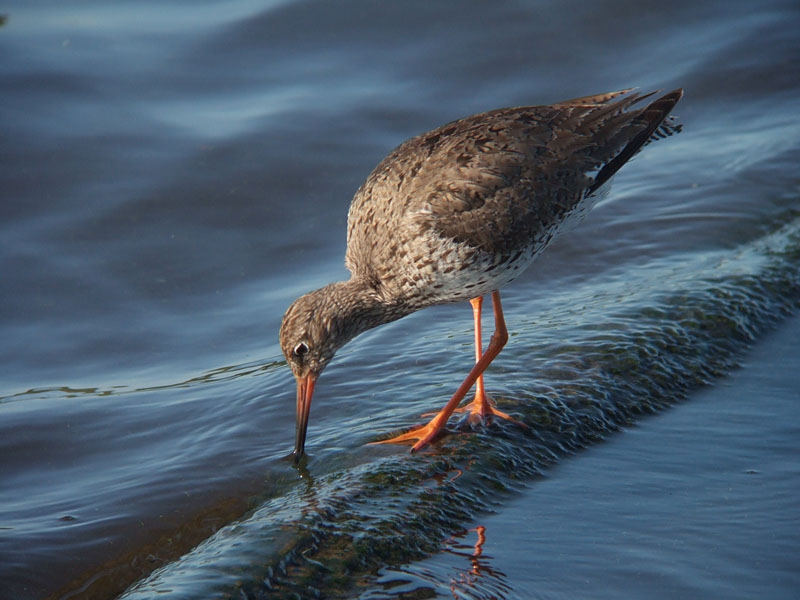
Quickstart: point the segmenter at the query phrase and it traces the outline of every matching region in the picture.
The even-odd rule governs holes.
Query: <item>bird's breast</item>
[[[419,307],[439,304],[457,302],[485,295],[504,286],[512,281],[526,269],[538,253],[537,244],[531,244],[509,253],[499,254],[436,235],[433,231],[429,231],[403,245],[392,260],[394,268],[391,279],[394,294]]]

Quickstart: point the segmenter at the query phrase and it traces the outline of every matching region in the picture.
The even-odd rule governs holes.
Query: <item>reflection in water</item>
[[[463,598],[501,598],[513,590],[508,584],[505,572],[490,566],[491,556],[482,554],[486,540],[486,528],[482,525],[455,535],[448,540],[447,547],[443,550],[450,554],[467,558],[470,564],[469,568],[458,568],[456,573],[450,581],[450,589],[454,598],[459,600]],[[473,546],[455,541],[466,537],[472,532],[477,532],[477,540]]]
[[[298,473],[305,484],[305,486],[300,493],[301,502],[300,511],[301,518],[306,518],[311,517],[319,512],[320,507],[314,479],[307,467],[307,457],[303,456],[300,461],[296,462],[293,452],[286,458],[292,461],[292,466]]]
[[[454,534],[444,542],[443,553],[437,562],[424,560],[394,568],[384,568],[373,582],[373,589],[359,596],[360,600],[396,600],[410,598],[444,598],[451,594],[455,600],[510,600],[518,598],[503,571],[492,566],[493,557],[484,553],[487,534],[483,525]],[[454,559],[445,559],[448,554]],[[381,589],[374,589],[376,583]]]

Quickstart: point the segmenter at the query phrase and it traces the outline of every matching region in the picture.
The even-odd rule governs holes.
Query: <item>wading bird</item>
[[[298,298],[287,311],[280,330],[280,344],[297,382],[296,459],[303,455],[311,400],[317,379],[337,350],[360,333],[432,305],[471,300],[475,324],[476,364],[444,408],[425,425],[381,443],[400,443],[417,440],[411,451],[423,447],[436,437],[471,387],[477,383],[475,399],[465,408],[478,421],[494,416],[514,420],[494,407],[484,390],[482,374],[508,339],[498,290],[521,274],[558,235],[575,224],[590,210],[613,175],[648,142],[680,131],[680,126],[667,116],[684,93],[679,89],[639,107],[656,92],[642,95],[625,90],[540,106],[499,109],[458,120],[408,140],[386,157],[357,191],[349,209],[345,264],[351,273],[349,281],[333,283]],[[483,353],[480,336],[481,300],[491,293],[496,330]]]

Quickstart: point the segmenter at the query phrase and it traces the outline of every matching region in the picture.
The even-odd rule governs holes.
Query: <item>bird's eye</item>
[[[307,354],[309,350],[308,346],[304,342],[300,342],[294,348],[293,352],[297,357],[301,358]]]

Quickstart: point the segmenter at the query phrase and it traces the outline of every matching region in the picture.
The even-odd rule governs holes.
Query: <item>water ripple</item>
[[[682,290],[672,286],[646,306],[609,313],[602,331],[590,321],[566,340],[552,342],[531,359],[547,364],[527,394],[497,398],[500,406],[517,412],[530,430],[502,424],[450,436],[414,457],[390,450],[365,463],[315,477],[312,465],[299,467],[304,483],[285,495],[268,499],[247,518],[223,529],[188,554],[130,588],[122,597],[131,600],[167,594],[171,599],[204,596],[260,598],[351,597],[355,588],[371,585],[363,599],[429,597],[437,590],[448,589],[459,598],[512,597],[501,573],[482,572],[477,548],[452,540],[467,536],[461,525],[500,501],[564,456],[593,443],[644,414],[661,410],[684,399],[688,391],[707,383],[733,367],[741,350],[778,318],[796,308],[800,299],[800,219],[774,233],[747,246],[717,265],[712,278],[686,280]],[[442,550],[442,539],[446,550],[472,555],[473,566],[445,582],[432,572],[399,579],[398,566]]]

